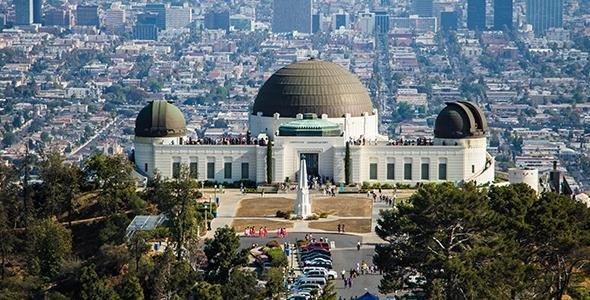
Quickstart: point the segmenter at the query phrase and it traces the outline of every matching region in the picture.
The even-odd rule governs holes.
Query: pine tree
[[[273,157],[272,146],[272,141],[269,139],[267,146],[266,159],[266,172],[267,182],[268,184],[272,183],[273,179],[272,177],[273,170],[272,161]]]
[[[347,141],[346,143],[345,156],[344,161],[345,167],[344,165],[345,177],[345,184],[347,185],[351,184],[351,159],[350,146],[350,142]]]

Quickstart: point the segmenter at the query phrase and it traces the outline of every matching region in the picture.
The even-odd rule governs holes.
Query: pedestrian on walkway
[[[357,251],[360,251],[361,246],[361,242],[359,240],[357,243]]]
[[[345,233],[345,224],[343,224],[341,225],[342,233]]]
[[[338,224],[337,227],[338,232],[340,235],[341,231],[341,224]]]
[[[341,276],[343,280],[346,280],[345,276],[346,274],[346,272],[344,268],[341,272]]]

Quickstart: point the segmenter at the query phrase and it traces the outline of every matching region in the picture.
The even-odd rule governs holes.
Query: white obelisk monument
[[[297,196],[295,206],[295,215],[299,218],[304,219],[312,215],[311,205],[309,195],[307,176],[306,164],[305,159],[301,159],[300,163],[298,183],[297,190]]]

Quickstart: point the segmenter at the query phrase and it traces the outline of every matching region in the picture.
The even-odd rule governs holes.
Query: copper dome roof
[[[255,100],[252,114],[262,112],[262,116],[272,116],[277,112],[282,117],[294,117],[298,114],[313,113],[319,116],[326,114],[331,118],[342,117],[349,112],[353,116],[360,116],[364,113],[373,114],[372,102],[366,89],[358,78],[342,67],[334,63],[313,59],[305,61],[297,62],[280,69],[269,78],[261,88]]]
[[[181,136],[186,134],[186,121],[180,109],[171,103],[164,100],[157,100],[151,102],[140,111],[135,122],[135,135],[141,137],[174,137]]]

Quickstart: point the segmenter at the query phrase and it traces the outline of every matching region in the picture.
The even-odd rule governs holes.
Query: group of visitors
[[[337,226],[337,229],[339,234],[344,233],[345,233],[345,224],[340,224],[340,222]]]
[[[263,138],[261,139],[250,138],[249,136],[244,137],[240,135],[241,136],[229,136],[217,138],[203,137],[205,138],[195,138],[189,137],[189,139],[185,140],[184,144],[189,145],[252,145],[267,146],[267,140]]]
[[[347,272],[344,268],[341,272],[341,278],[343,279],[345,288],[352,288],[353,280],[362,275],[375,274],[381,272],[376,265],[369,265],[364,259],[356,264],[356,268],[351,268],[348,272],[348,277]]]
[[[324,195],[330,195],[332,197],[336,197],[336,186],[332,185],[326,185],[322,191]]]
[[[432,139],[422,138],[418,138],[414,140],[405,140],[402,138],[400,139],[390,140],[388,141],[388,145],[401,146],[412,146],[416,145],[421,146],[433,145],[433,141]]]
[[[277,237],[282,238],[286,238],[288,235],[288,233],[286,228],[278,228],[277,231]]]
[[[245,230],[245,236],[250,237],[267,237],[268,235],[268,231],[266,226],[262,227],[261,226],[258,232],[257,232],[254,226],[250,226],[252,227],[247,227]]]
[[[375,189],[368,191],[367,192],[367,197],[372,198],[374,203],[378,200],[386,203],[390,206],[394,206],[396,205],[397,195],[397,188],[394,189],[392,195],[386,195],[383,193],[381,188],[379,188],[378,191]]]

